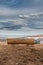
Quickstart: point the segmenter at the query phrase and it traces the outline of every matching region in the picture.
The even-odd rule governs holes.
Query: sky
[[[19,36],[30,35],[43,34],[43,0],[0,0],[0,36],[12,36],[10,37],[14,36],[13,37]]]

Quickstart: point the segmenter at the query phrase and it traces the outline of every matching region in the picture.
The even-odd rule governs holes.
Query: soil
[[[39,44],[38,45],[34,45],[26,46],[21,46],[7,45],[0,45],[0,65],[43,65],[43,45]]]

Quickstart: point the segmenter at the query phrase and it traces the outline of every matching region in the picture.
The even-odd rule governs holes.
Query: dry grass
[[[43,65],[43,48],[41,48],[41,46],[43,47],[43,45],[40,46],[40,45],[36,46],[38,45],[25,46],[21,46],[7,45],[0,45],[0,65]]]

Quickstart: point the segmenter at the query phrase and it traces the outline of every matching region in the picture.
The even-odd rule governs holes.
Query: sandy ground
[[[37,45],[23,46],[17,46],[11,45],[13,46],[9,45],[0,45],[0,65],[43,65],[43,44],[37,44]]]

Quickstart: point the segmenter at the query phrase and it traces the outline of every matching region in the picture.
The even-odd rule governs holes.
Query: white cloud
[[[0,7],[0,18],[3,19],[15,19],[19,18],[23,19],[27,19],[34,18],[32,19],[36,18],[39,18],[43,16],[43,12],[42,12],[37,9],[13,9],[2,7]]]
[[[33,19],[43,17],[43,12],[36,12],[34,13],[29,13],[26,15],[19,15],[20,18],[24,19],[28,19],[32,18]]]
[[[11,26],[12,23],[13,23],[13,25],[19,26],[20,25],[21,27],[16,30],[16,32],[21,31],[23,32],[23,31],[26,32],[25,34],[27,34],[28,31],[28,34],[30,34],[29,31],[31,32],[33,30],[33,33],[35,30],[37,30],[36,28],[43,28],[43,12],[39,11],[38,9],[37,10],[31,9],[30,10],[29,9],[9,9],[9,8],[0,8],[0,17],[2,17],[2,18],[0,19],[0,22],[2,22],[3,23],[4,22],[4,23],[10,22],[11,24],[8,25]],[[8,28],[7,29],[5,28],[3,29],[3,31],[10,31],[9,33],[11,32],[12,34],[15,34],[13,32],[11,32],[11,30],[10,30]],[[0,26],[0,28],[3,27],[3,25]],[[4,19],[3,17],[5,17]],[[39,33],[39,31],[37,31]],[[7,32],[5,32],[7,34]],[[39,21],[39,20],[41,20]],[[14,31],[15,32],[15,30]],[[43,31],[41,30],[43,32]],[[22,34],[22,33],[20,32]],[[40,33],[42,33],[40,32]],[[42,21],[41,21],[42,20]],[[16,27],[15,27],[16,28]],[[13,30],[12,30],[13,31]],[[0,33],[1,34],[1,33]],[[19,33],[18,34],[19,34]],[[24,34],[24,33],[23,34]]]
[[[39,10],[38,9],[36,10],[36,9],[10,9],[10,8],[0,7],[0,16],[3,16],[4,17],[5,16],[5,17],[8,17],[9,16],[9,17],[16,17],[16,16],[19,16],[19,17],[25,17],[25,18],[29,18],[31,14],[31,16],[38,16],[39,14],[42,14],[43,12],[39,12]],[[39,12],[39,13],[38,12]]]

